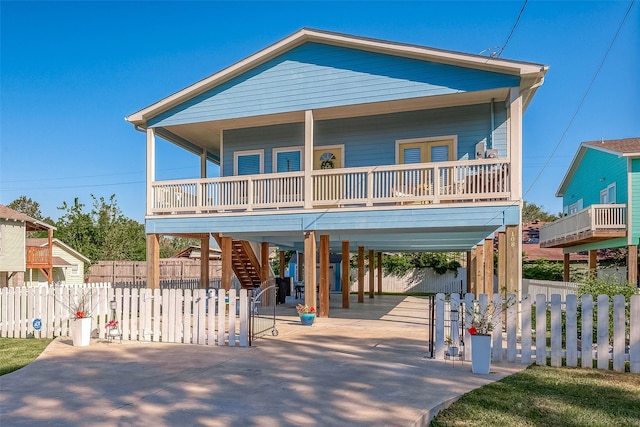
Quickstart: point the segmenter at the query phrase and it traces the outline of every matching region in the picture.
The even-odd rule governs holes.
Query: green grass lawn
[[[621,373],[591,369],[559,368],[533,365],[526,370],[468,393],[447,409],[438,414],[431,423],[431,427],[450,426],[623,426],[640,426],[640,374]]]
[[[44,350],[53,339],[31,339],[9,338],[0,338],[0,376],[19,369],[27,365],[37,358]]]

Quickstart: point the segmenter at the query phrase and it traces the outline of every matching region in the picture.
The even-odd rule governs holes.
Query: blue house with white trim
[[[570,253],[589,251],[589,269],[596,270],[597,254],[598,249],[627,248],[627,273],[629,283],[638,283],[638,246],[640,239],[640,138],[628,138],[623,139],[582,142],[556,194],[563,199],[563,212],[565,216],[540,229],[540,247],[556,247],[563,248],[565,265],[565,280],[568,281]]]
[[[501,59],[309,29],[303,29],[264,49],[125,118],[146,135],[147,157],[146,226],[150,283],[155,283],[159,234],[200,238],[205,251],[211,236],[217,240],[223,252],[223,284],[229,284],[234,272],[246,288],[267,283],[272,273],[268,267],[269,247],[304,252],[305,298],[311,306],[316,304],[316,282],[320,285],[320,315],[328,315],[328,253],[341,253],[348,262],[350,252],[379,251],[465,251],[475,269],[469,282],[473,291],[488,291],[493,273],[493,244],[487,244],[496,232],[505,234],[504,245],[498,276],[509,289],[518,290],[521,274],[519,232],[522,201],[522,116],[549,68],[539,64]],[[156,141],[160,138],[200,157],[200,167],[189,180],[156,181]],[[207,178],[207,169],[218,164],[221,177]],[[319,249],[320,277],[316,277],[316,253]],[[343,296],[343,306],[349,304],[349,294]]]

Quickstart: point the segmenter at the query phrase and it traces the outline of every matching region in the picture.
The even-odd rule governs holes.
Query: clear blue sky
[[[56,219],[62,214],[56,207],[77,197],[90,207],[90,194],[107,198],[113,193],[126,216],[143,222],[145,203],[145,136],[123,120],[125,116],[216,72],[305,27],[473,53],[504,44],[521,9],[523,1],[481,2],[34,2],[0,2],[0,69],[0,203],[7,204],[24,194],[40,203],[43,214]],[[571,126],[567,128],[602,61],[631,2],[547,2],[529,1],[502,57],[550,65],[545,83],[538,91],[524,117],[524,198],[556,214],[563,207],[554,194],[581,141],[640,136],[640,7],[635,3],[600,73]],[[158,179],[198,176],[198,159],[160,142]],[[562,137],[559,147],[533,188],[529,188]]]

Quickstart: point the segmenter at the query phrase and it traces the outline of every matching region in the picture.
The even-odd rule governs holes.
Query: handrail
[[[540,242],[541,244],[569,237],[590,231],[607,230],[622,230],[626,229],[626,204],[596,204],[588,207],[576,213],[561,218],[540,228]]]

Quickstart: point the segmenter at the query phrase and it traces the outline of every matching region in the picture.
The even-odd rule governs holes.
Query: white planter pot
[[[491,337],[484,335],[471,335],[471,352],[472,372],[475,374],[490,374],[491,354]]]
[[[82,318],[73,320],[72,325],[72,338],[74,346],[87,346],[90,344],[91,332],[92,318]]]

